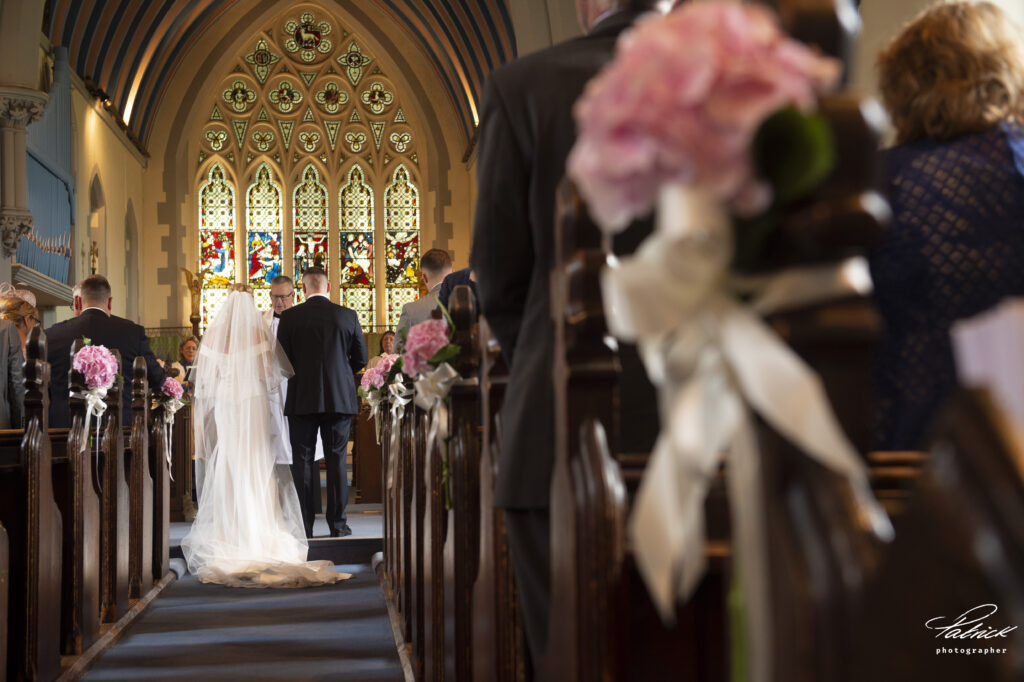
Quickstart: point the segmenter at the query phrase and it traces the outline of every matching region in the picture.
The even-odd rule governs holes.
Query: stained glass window
[[[269,288],[272,279],[282,273],[282,255],[281,190],[273,181],[270,167],[265,163],[259,166],[254,183],[249,187],[247,195],[247,234],[248,282],[254,288]],[[260,297],[256,301],[260,305]]]
[[[200,257],[200,268],[203,286],[201,301],[201,334],[205,330],[228,293],[227,288],[235,279],[235,204],[233,187],[225,180],[223,168],[215,162],[210,168],[206,182],[199,191]]]
[[[416,298],[418,294],[419,240],[419,214],[418,191],[412,182],[408,169],[401,163],[395,171],[385,193],[386,278],[389,324],[396,324],[401,311],[401,305]]]
[[[326,188],[320,181],[319,173],[313,164],[309,164],[303,173],[303,181],[295,187],[293,198],[294,222],[294,247],[295,279],[298,280],[306,269],[316,264],[328,270],[327,255],[328,251],[327,194]]]
[[[374,235],[373,192],[365,182],[365,175],[359,164],[354,164],[349,171],[346,184],[339,191],[341,273],[342,304],[355,310],[359,316],[361,326],[368,330],[375,324],[374,273]]]

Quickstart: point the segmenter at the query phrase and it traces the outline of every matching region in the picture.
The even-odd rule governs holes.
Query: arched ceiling
[[[52,44],[68,47],[70,64],[79,76],[109,96],[111,107],[125,121],[131,135],[143,149],[147,147],[155,117],[173,74],[195,43],[227,12],[243,0],[47,0],[48,34]],[[477,107],[486,76],[497,66],[515,57],[516,39],[506,0],[370,0],[375,6],[391,15],[406,31],[439,74],[458,113],[467,142],[472,140],[477,120]]]

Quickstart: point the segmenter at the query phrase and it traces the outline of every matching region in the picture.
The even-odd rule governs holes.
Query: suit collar
[[[88,308],[83,310],[79,317],[83,318],[87,316],[92,317],[96,317],[99,319],[106,319],[110,317],[103,309],[97,308]]]
[[[614,12],[600,19],[591,29],[587,34],[588,37],[605,37],[615,35],[621,32],[634,23],[635,20],[647,12],[625,8]]]

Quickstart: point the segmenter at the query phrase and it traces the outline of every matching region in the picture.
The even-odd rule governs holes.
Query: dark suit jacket
[[[145,358],[148,372],[148,380],[151,391],[160,391],[166,378],[165,370],[159,366],[151,350],[143,327],[128,320],[113,315],[108,316],[98,309],[88,309],[78,317],[56,324],[46,330],[48,345],[48,360],[51,366],[50,403],[50,427],[68,427],[70,422],[68,402],[68,375],[70,367],[70,349],[75,339],[82,337],[89,338],[93,345],[101,345],[120,352],[121,358],[120,374],[125,380],[128,390],[123,396],[123,424],[130,423],[131,406],[130,391],[133,364],[136,357],[141,356]]]
[[[472,268],[465,268],[452,272],[443,279],[438,297],[440,303],[448,308],[452,291],[456,286],[463,285],[469,286],[475,298],[477,295],[476,283],[470,279],[470,276]]]
[[[366,343],[356,313],[352,310],[334,303],[324,296],[312,296],[305,302],[285,311],[281,315],[277,334],[278,340],[293,366],[296,375],[289,380],[284,413],[289,416],[316,414],[356,415],[359,408],[354,375],[367,364]]]
[[[554,440],[552,380],[553,330],[550,315],[549,285],[552,262],[556,187],[565,174],[565,161],[576,138],[572,107],[585,85],[612,56],[616,39],[640,14],[626,9],[601,20],[587,35],[529,55],[494,71],[485,85],[478,142],[478,194],[471,261],[476,276],[481,308],[510,366],[510,376],[502,411],[502,447],[496,487],[496,505],[510,508],[544,508],[548,507]],[[629,252],[650,229],[650,225],[628,229],[629,235],[615,244],[616,251]],[[648,400],[631,403],[644,406],[644,422],[650,426],[656,409],[651,391]],[[630,442],[630,449],[647,444]]]

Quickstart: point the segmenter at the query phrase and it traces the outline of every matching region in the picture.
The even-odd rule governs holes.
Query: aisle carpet
[[[91,682],[113,680],[262,680],[285,681],[320,680],[359,681],[403,681],[403,677],[381,589],[370,565],[348,565],[338,569],[355,574],[352,579],[329,586],[289,590],[244,589],[202,584],[187,572],[171,585],[82,679]]]

